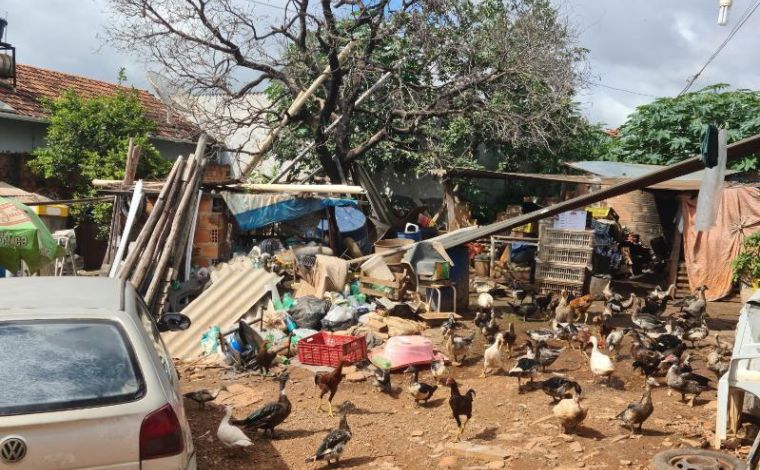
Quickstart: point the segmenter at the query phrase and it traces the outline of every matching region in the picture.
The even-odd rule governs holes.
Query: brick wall
[[[24,154],[0,154],[0,181],[2,181],[30,192],[37,192],[40,190],[45,189],[44,184],[44,180],[31,171],[27,163],[31,156]]]
[[[192,265],[206,267],[212,265],[217,260],[226,260],[230,255],[231,250],[228,241],[228,224],[229,222],[226,211],[214,211],[213,199],[210,195],[204,194],[199,205],[198,219],[194,236],[193,250],[192,255]]]

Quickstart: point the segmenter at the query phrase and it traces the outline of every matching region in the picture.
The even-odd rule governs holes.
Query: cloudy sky
[[[729,25],[724,27],[717,26],[718,0],[552,0],[578,31],[579,43],[590,50],[591,86],[579,94],[578,99],[589,119],[614,127],[619,126],[636,106],[651,101],[653,96],[676,95],[729,33],[731,27],[753,0],[733,0]],[[4,0],[0,5],[0,16],[6,16],[9,22],[7,40],[17,46],[18,62],[114,82],[119,68],[125,66],[130,83],[146,89],[145,68],[136,57],[118,53],[103,45],[102,34],[109,19],[104,0]],[[757,54],[760,44],[760,12],[752,17],[695,83],[693,90],[717,82],[730,83],[733,87],[760,89],[760,64]],[[272,14],[278,11],[265,4],[281,4],[283,0],[259,0],[253,3]]]

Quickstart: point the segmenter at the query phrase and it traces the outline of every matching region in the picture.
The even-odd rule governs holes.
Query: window
[[[142,300],[138,298],[136,302],[139,315],[144,328],[152,341],[155,350],[160,360],[164,370],[171,384],[174,386],[175,382],[174,366],[170,356],[162,340],[152,315],[148,308]]]
[[[145,384],[133,350],[122,328],[116,322],[91,320],[37,320],[0,322],[0,416],[54,411],[111,405],[138,400],[145,395]]]

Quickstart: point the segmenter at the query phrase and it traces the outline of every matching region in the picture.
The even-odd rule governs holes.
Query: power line
[[[720,53],[760,6],[760,0],[757,0],[749,6],[742,15],[737,23],[722,43],[718,47],[695,75],[691,78],[687,84],[677,96],[680,96],[687,92],[703,72],[716,57]]]
[[[590,85],[609,89],[636,95],[652,98],[657,98],[657,96],[640,92],[635,91],[617,87],[607,85],[600,82],[590,82]]]

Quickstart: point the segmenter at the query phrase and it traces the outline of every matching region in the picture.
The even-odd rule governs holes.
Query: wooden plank
[[[455,320],[461,320],[462,316],[454,312],[426,312],[424,313],[418,313],[419,317],[428,322],[433,322],[449,320],[448,319],[451,314]]]

